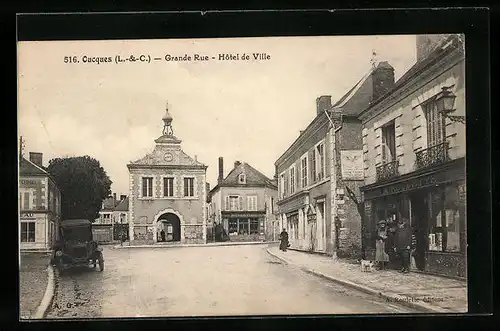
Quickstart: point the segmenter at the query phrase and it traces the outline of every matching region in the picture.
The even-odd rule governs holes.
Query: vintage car
[[[59,239],[54,246],[54,252],[52,258],[52,264],[61,272],[72,267],[91,266],[94,268],[99,264],[99,271],[104,271],[104,260],[102,252],[102,248],[98,246],[97,242],[93,240],[92,233],[92,225],[90,221],[85,219],[70,219],[61,221],[59,229]]]

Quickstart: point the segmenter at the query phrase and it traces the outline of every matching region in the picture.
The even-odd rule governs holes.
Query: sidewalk
[[[132,245],[128,242],[124,242],[122,247],[119,244],[112,247],[114,249],[138,248],[167,248],[190,247],[202,247],[225,246],[249,245],[263,245],[277,243],[275,242],[218,242],[214,242],[203,244],[191,244],[169,243],[161,243],[138,245]]]
[[[53,279],[51,279],[50,255],[45,253],[21,252],[19,275],[20,305],[20,318],[25,319],[42,318],[49,303],[52,298],[53,292]]]
[[[419,273],[404,274],[391,270],[368,272],[362,272],[359,264],[348,263],[341,260],[333,261],[332,257],[295,251],[282,252],[276,246],[266,250],[269,254],[288,264],[296,266],[306,272],[320,276],[349,287],[371,294],[383,297],[389,301],[410,307],[420,312],[443,313],[452,313],[467,312],[467,282]]]

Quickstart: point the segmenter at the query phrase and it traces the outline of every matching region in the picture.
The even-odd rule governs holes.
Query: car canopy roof
[[[60,226],[64,228],[82,226],[90,226],[91,224],[91,222],[89,220],[85,219],[70,219],[66,220],[62,220]]]

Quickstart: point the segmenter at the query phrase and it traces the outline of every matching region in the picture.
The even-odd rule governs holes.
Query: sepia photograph
[[[466,133],[465,34],[395,34],[377,35],[171,39],[68,40],[22,41],[17,42],[18,104],[19,311],[21,320],[46,320],[155,317],[384,314],[435,314],[468,312],[466,186]]]

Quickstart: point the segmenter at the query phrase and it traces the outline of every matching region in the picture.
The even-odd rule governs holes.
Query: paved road
[[[91,269],[75,270],[58,278],[56,293],[48,318],[134,317],[201,316],[246,315],[383,313],[412,312],[403,307],[389,304],[383,300],[347,289],[315,276],[307,274],[292,266],[282,264],[265,253],[266,245],[243,246],[172,248],[104,249],[106,263],[103,273]]]

